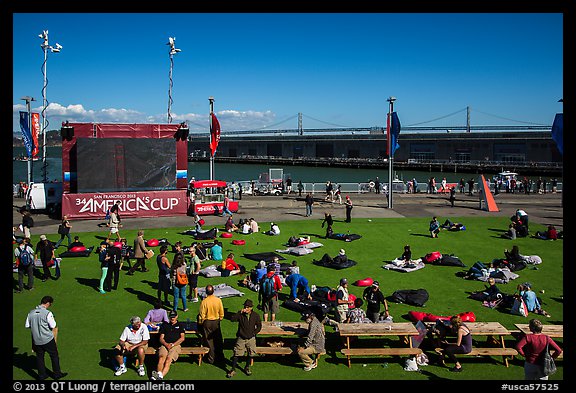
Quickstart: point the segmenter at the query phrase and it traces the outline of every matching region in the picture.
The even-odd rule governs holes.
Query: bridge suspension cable
[[[254,128],[254,130],[263,130],[268,128],[271,127],[277,126],[290,120],[292,120],[298,117],[298,115],[294,115],[274,124],[269,125],[259,128]]]
[[[524,121],[517,120],[511,119],[504,117],[496,115],[491,114],[477,110],[474,111],[485,115],[490,116],[501,119],[515,122],[519,123],[537,125],[541,125],[546,126],[546,124],[537,123]]]
[[[467,110],[467,108],[463,108],[463,109],[457,111],[453,113],[440,117],[430,120],[418,123],[411,124],[406,126],[407,127],[409,127],[424,124],[432,122],[446,118]]]
[[[313,117],[306,115],[302,114],[304,115],[302,116],[310,119],[324,124],[341,128],[350,128],[350,126],[346,126],[333,123],[328,122],[313,118]]]

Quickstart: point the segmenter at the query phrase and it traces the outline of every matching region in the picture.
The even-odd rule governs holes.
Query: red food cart
[[[225,200],[225,192],[227,185],[226,181],[212,180],[201,180],[197,181],[189,182],[189,201],[188,212],[192,214],[196,213],[199,215],[215,215],[222,214]],[[234,213],[238,211],[239,206],[239,202],[234,200],[229,199],[228,204],[228,209]]]

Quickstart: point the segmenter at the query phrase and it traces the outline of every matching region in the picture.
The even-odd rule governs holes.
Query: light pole
[[[34,97],[29,96],[25,96],[20,99],[24,101],[25,99],[28,116],[28,128],[31,132],[31,101],[35,101]],[[27,167],[28,171],[27,181],[28,185],[32,182],[33,176],[32,158],[33,158],[31,153],[28,157]]]
[[[173,56],[182,50],[175,48],[175,37],[169,37],[169,42],[166,44],[170,46],[169,56],[170,58],[169,85],[169,89],[168,112],[168,123],[170,124],[172,121],[171,110],[171,106],[173,101],[171,96],[173,83],[172,79],[173,61]]]
[[[46,114],[47,104],[46,93],[47,83],[48,83],[46,70],[47,66],[47,58],[48,50],[53,53],[59,53],[62,48],[60,44],[56,43],[54,47],[50,46],[48,40],[48,30],[44,30],[41,34],[37,35],[43,40],[41,47],[44,53],[43,71],[43,76],[44,82],[42,91],[43,101],[42,116],[43,120],[42,131],[43,138],[42,169],[42,176],[43,182],[47,182],[47,174],[46,151],[46,134],[48,123]]]
[[[388,208],[392,209],[393,205],[392,198],[393,200],[393,191],[392,184],[393,186],[392,178],[393,160],[392,147],[391,140],[392,140],[391,136],[392,132],[391,127],[393,108],[394,102],[396,98],[391,96],[387,100],[389,103],[389,109],[387,125],[387,140],[388,152],[389,174],[388,197]]]

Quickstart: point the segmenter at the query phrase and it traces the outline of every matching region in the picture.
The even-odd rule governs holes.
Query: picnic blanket
[[[299,246],[297,247],[289,247],[285,249],[281,250],[282,249],[277,249],[276,252],[280,253],[284,253],[299,256],[306,255],[314,252],[313,251],[313,250],[309,248]]]
[[[243,296],[244,293],[224,283],[214,285],[214,295],[219,298],[223,298],[237,296]],[[198,295],[202,300],[207,296],[206,293],[205,287],[198,287]]]
[[[396,259],[382,266],[385,269],[389,270],[393,270],[403,272],[411,272],[422,269],[425,265],[421,258],[407,262],[406,262],[397,258]]]
[[[216,265],[210,265],[200,270],[198,273],[204,277],[210,278],[215,277],[221,277],[221,272],[218,270]]]
[[[331,263],[323,258],[322,260],[313,260],[312,263],[318,266],[321,266],[339,270],[351,267],[356,265],[357,263],[356,261],[349,259],[348,259],[346,263]]]
[[[286,258],[274,252],[265,252],[263,253],[247,254],[243,254],[244,257],[258,262],[262,260],[263,260],[268,263],[272,261],[274,257],[278,257],[279,260],[285,260]]]

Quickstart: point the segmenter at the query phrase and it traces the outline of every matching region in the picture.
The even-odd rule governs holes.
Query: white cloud
[[[87,109],[81,104],[76,104],[65,106],[58,103],[50,103],[46,109],[46,116],[49,123],[47,129],[52,130],[59,129],[62,122],[68,121],[73,122],[129,123],[155,123],[162,124],[167,123],[167,114],[146,114],[136,110],[121,108],[108,108],[97,110]],[[255,111],[223,110],[215,113],[223,130],[240,130],[259,129],[271,125],[275,120],[275,114],[270,111],[259,112]],[[182,114],[172,113],[172,123],[187,121],[191,131],[206,131],[209,127],[209,118],[207,114],[186,113]],[[26,111],[26,105],[19,103],[13,105],[13,133],[20,133],[19,118],[19,111]],[[42,106],[32,108],[32,112],[42,113]]]

